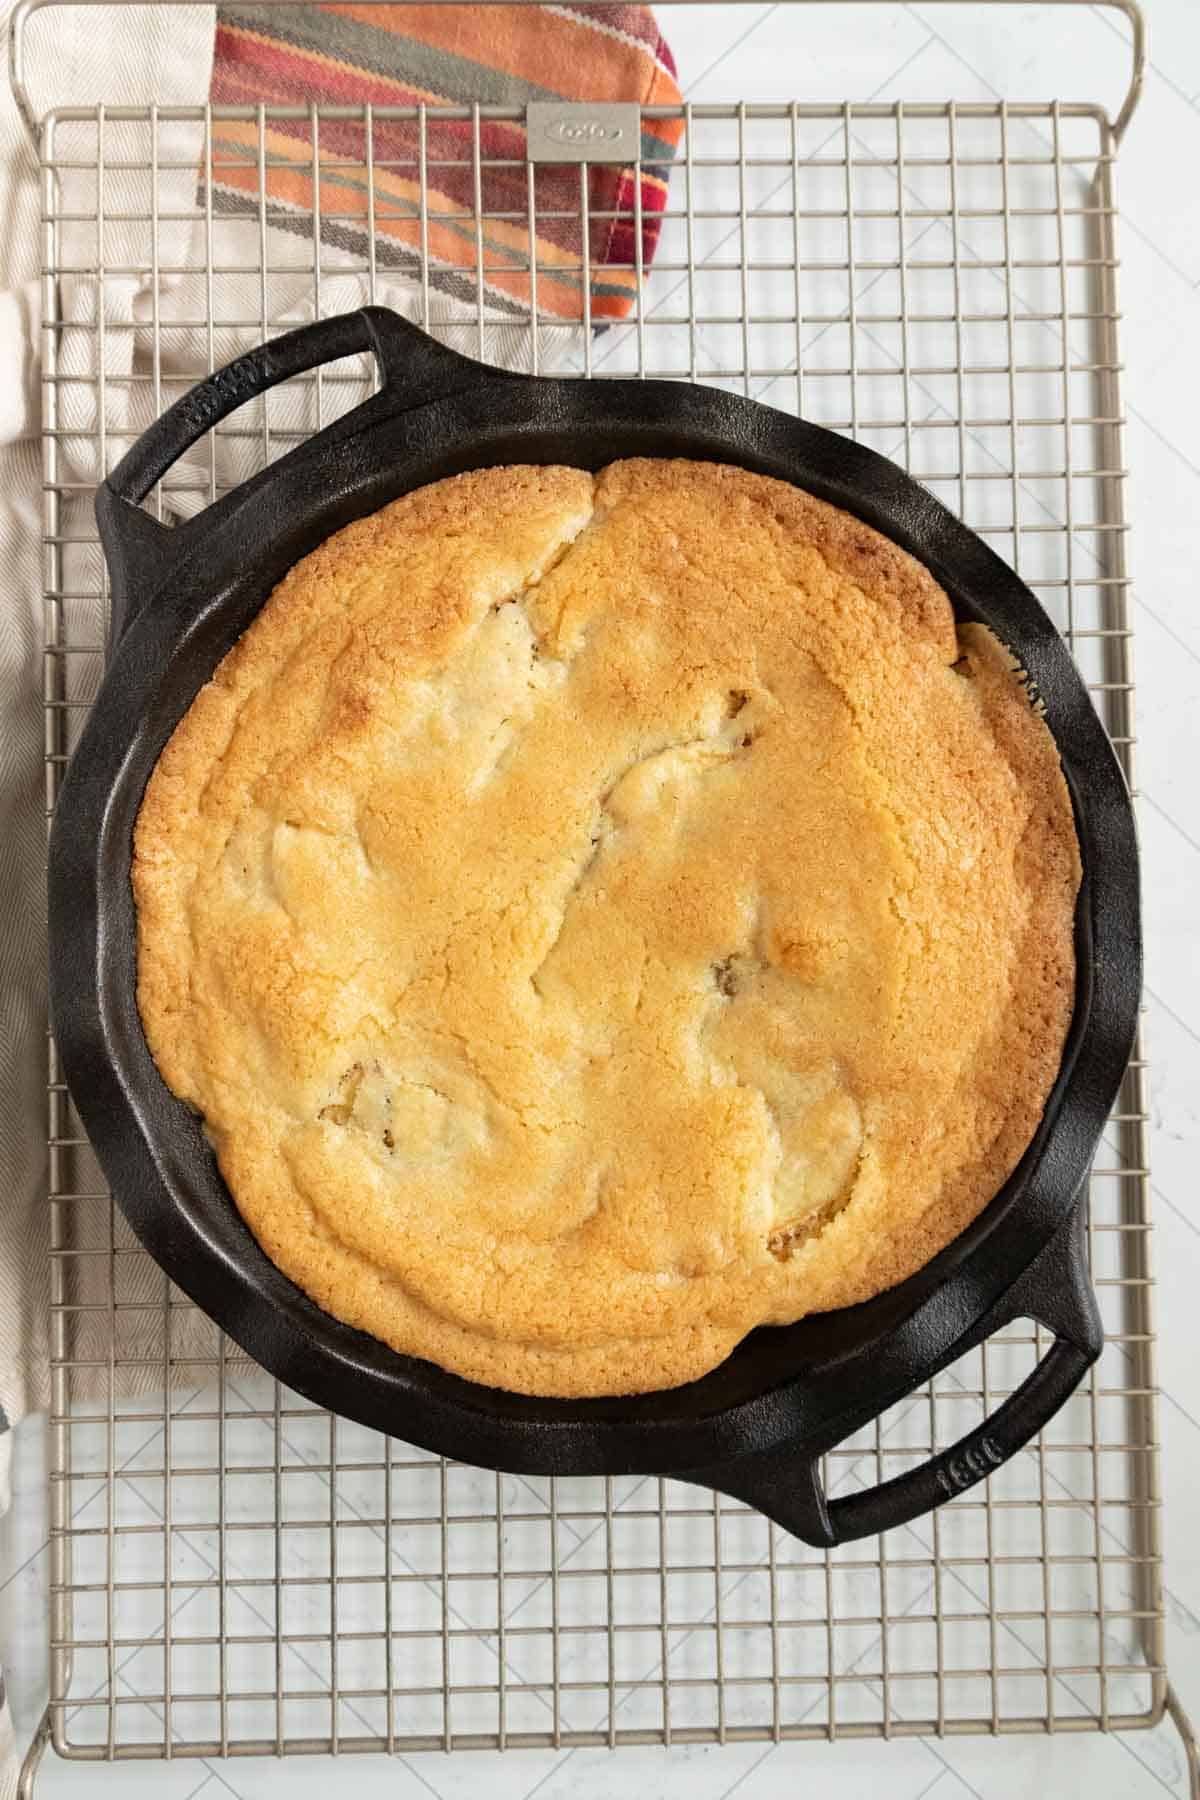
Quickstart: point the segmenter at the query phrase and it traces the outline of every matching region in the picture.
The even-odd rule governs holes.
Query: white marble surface
[[[1200,211],[1194,189],[1200,158],[1200,9],[1193,0],[1147,0],[1151,63],[1144,100],[1120,160],[1123,338],[1139,696],[1141,821],[1147,922],[1147,997],[1164,1459],[1168,1661],[1182,1700],[1200,1717],[1200,1348],[1194,1311],[1200,1287],[1200,1216],[1194,1199],[1200,1148],[1200,944],[1196,924],[1200,872],[1200,613],[1195,600],[1200,510],[1200,385],[1194,353],[1200,338]],[[679,1800],[760,1800],[797,1791],[851,1797],[878,1787],[894,1800],[1010,1797],[1033,1790],[1055,1798],[1081,1789],[1100,1799],[1187,1793],[1183,1759],[1171,1725],[1122,1738],[1092,1736],[703,1747],[356,1759],[333,1768],[327,1759],[123,1764],[116,1768],[44,1761],[36,1795],[103,1794],[279,1800],[353,1787],[362,1798],[487,1793],[500,1800],[635,1793]],[[1060,9],[915,3],[895,6],[682,6],[667,17],[685,88],[696,99],[959,98],[1002,92],[1012,97],[1117,98],[1128,66],[1124,24],[1095,5]],[[19,1733],[29,1733],[40,1707],[46,1579],[41,1426],[35,1420],[20,1430],[13,1511],[0,1526],[0,1635]]]

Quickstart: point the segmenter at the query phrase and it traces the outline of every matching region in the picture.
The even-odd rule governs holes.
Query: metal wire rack
[[[98,1758],[1137,1728],[1174,1705],[1164,1668],[1144,1064],[1136,1050],[1091,1181],[1091,1253],[1108,1336],[1102,1361],[1037,1443],[979,1488],[888,1538],[825,1553],[809,1550],[742,1505],[658,1478],[526,1480],[448,1463],[315,1409],[258,1371],[150,1266],[103,1187],[50,1049],[49,1073],[52,1366],[52,1601],[49,1710],[24,1771],[28,1795],[47,1739],[63,1757]],[[14,83],[36,133],[43,174],[47,808],[101,672],[107,595],[89,493],[144,423],[216,361],[299,318],[384,294],[457,345],[531,366],[709,381],[802,413],[899,459],[1018,568],[1067,635],[1132,780],[1134,737],[1125,536],[1113,161],[1141,79],[1141,20],[1120,0],[1134,27],[1135,78],[1115,123],[1098,104],[693,105],[669,115],[683,123],[652,268],[644,267],[638,210],[633,317],[593,330],[588,168],[566,193],[582,224],[574,320],[538,306],[539,259],[524,255],[532,305],[497,304],[484,236],[497,221],[527,231],[543,199],[533,161],[507,164],[506,208],[492,208],[480,127],[500,109],[73,108],[35,117],[24,75],[30,5],[13,22]],[[971,1355],[828,1457],[828,1492],[874,1484],[956,1440],[1023,1379],[1045,1347],[1028,1321]],[[365,394],[370,372],[350,362],[251,404],[226,422],[153,498],[160,517],[193,509]],[[447,116],[465,123],[475,205],[457,219],[458,257],[431,250],[430,141]],[[277,130],[308,157],[316,229],[302,235],[269,190]],[[404,255],[386,260],[375,180],[385,166],[416,185]],[[360,182],[362,204],[322,216],[318,163]]]

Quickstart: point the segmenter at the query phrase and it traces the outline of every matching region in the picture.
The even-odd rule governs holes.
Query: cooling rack
[[[51,1560],[50,1703],[22,1777],[30,1796],[44,1743],[75,1759],[655,1743],[967,1732],[1134,1730],[1175,1712],[1200,1796],[1195,1747],[1164,1668],[1144,1061],[1137,1047],[1090,1182],[1092,1267],[1108,1336],[1103,1358],[1043,1436],[983,1485],[888,1537],[827,1552],[809,1550],[739,1503],[657,1478],[525,1479],[452,1464],[313,1408],[262,1373],[170,1287],[138,1247],[103,1187],[50,1048]],[[600,326],[593,314],[594,199],[586,162],[548,187],[533,154],[506,162],[489,127],[524,115],[504,108],[35,107],[29,79],[35,53],[52,61],[53,7],[32,0],[13,15],[13,85],[38,147],[43,197],[46,795],[48,810],[101,671],[108,596],[89,495],[143,425],[214,363],[301,318],[384,297],[460,348],[529,368],[707,381],[808,416],[899,460],[1020,570],[1068,638],[1133,782],[1133,691],[1124,520],[1114,162],[1141,85],[1143,25],[1133,0],[1112,0],[1132,26],[1133,76],[1119,111],[1080,103],[699,105],[645,109],[642,170],[666,189],[657,251],[648,267],[640,182],[623,191],[639,297],[632,317]],[[1028,1320],[1009,1329],[828,1455],[826,1492],[876,1484],[958,1440],[1026,1376],[1046,1348]],[[352,360],[257,400],[222,424],[152,500],[164,519],[193,510],[364,395],[371,374]],[[545,207],[580,226],[577,259],[548,268],[513,249]],[[284,160],[306,177],[307,234],[270,177]],[[429,198],[452,165],[471,176],[466,210]],[[551,280],[576,292],[575,317],[544,304]],[[673,161],[654,134],[659,122],[683,128]],[[460,126],[453,157],[438,129]]]

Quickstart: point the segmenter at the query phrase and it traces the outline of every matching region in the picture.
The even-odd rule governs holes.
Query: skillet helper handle
[[[828,1500],[820,1489],[819,1454],[783,1448],[736,1460],[721,1468],[697,1473],[694,1478],[748,1501],[806,1542],[826,1548],[877,1534],[915,1519],[985,1479],[1026,1446],[1073,1393],[1103,1347],[1103,1330],[1087,1270],[1086,1211],[1082,1198],[1030,1268],[982,1322],[953,1347],[942,1368],[1016,1318],[1030,1317],[1055,1333],[1055,1341],[1034,1370],[991,1416],[953,1445],[905,1473],[863,1491]],[[856,1417],[833,1441],[839,1441],[870,1420]]]
[[[844,1543],[877,1534],[913,1520],[985,1479],[1026,1446],[1078,1387],[1096,1354],[1059,1336],[1032,1373],[989,1419],[948,1449],[902,1475],[874,1487],[833,1501],[828,1507],[833,1543]]]
[[[140,503],[173,465],[206,432],[239,407],[283,381],[344,357],[369,352],[376,357],[385,390],[401,389],[409,407],[464,386],[479,376],[479,366],[436,342],[433,338],[388,309],[374,306],[316,321],[258,346],[208,376],[175,403],[141,435],[97,490],[96,513],[110,574],[114,641],[144,598],[158,587],[170,568],[175,532],[143,511]]]

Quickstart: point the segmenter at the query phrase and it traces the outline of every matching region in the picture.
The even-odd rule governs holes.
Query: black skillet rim
[[[319,1402],[463,1459],[528,1470],[693,1472],[766,1452],[815,1453],[913,1387],[1000,1321],[1008,1295],[1075,1347],[1075,1380],[1100,1348],[1079,1245],[1031,1292],[1029,1273],[1062,1237],[1129,1053],[1139,993],[1137,869],[1130,804],[1115,756],[1066,647],[1031,593],[979,539],[892,464],[832,433],[723,392],[671,383],[549,381],[503,375],[449,354],[390,314],[358,313],[353,348],[376,347],[387,377],[381,394],[170,535],[130,504],[168,460],[241,399],[293,371],[278,340],[184,398],[138,444],[98,494],[97,511],[125,626],[58,803],[51,848],[52,1011],[68,1084],[133,1229],[174,1280],[269,1369]],[[1073,793],[1087,873],[1077,917],[1080,993],[1067,1056],[1040,1130],[1013,1178],[972,1227],[908,1282],[864,1306],[749,1337],[717,1372],[683,1388],[627,1400],[545,1401],[488,1390],[391,1351],[323,1314],[274,1269],[243,1228],[237,1256],[212,1241],[178,1192],[196,1173],[196,1120],[164,1090],[146,1050],[130,993],[111,1001],[102,978],[120,908],[105,857],[144,723],[170,669],[209,628],[248,553],[258,550],[258,605],[276,578],[267,553],[278,518],[304,516],[311,541],[289,549],[283,568],[341,524],[442,473],[516,458],[600,464],[632,453],[705,455],[779,475],[843,505],[919,555],[967,616],[987,617],[1019,655],[1046,707]],[[177,713],[182,711],[225,646],[220,640]],[[296,367],[346,353],[345,334],[334,344]],[[399,482],[389,456],[420,464]]]

